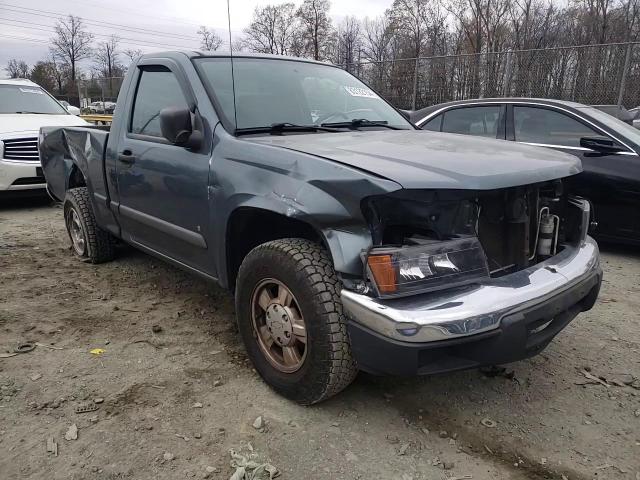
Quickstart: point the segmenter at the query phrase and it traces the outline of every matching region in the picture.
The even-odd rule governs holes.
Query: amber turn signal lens
[[[368,257],[368,266],[374,278],[377,287],[380,293],[394,293],[397,289],[397,283],[396,270],[392,263],[392,255],[372,255]]]

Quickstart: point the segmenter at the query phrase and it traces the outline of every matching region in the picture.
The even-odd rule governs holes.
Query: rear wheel
[[[241,265],[236,284],[236,308],[239,328],[249,356],[257,370],[267,383],[279,393],[301,404],[313,404],[335,395],[351,383],[358,372],[352,357],[339,295],[340,284],[326,250],[316,243],[302,239],[284,239],[266,243],[257,247],[248,254]]]
[[[95,264],[110,261],[115,257],[114,247],[114,239],[112,235],[97,226],[94,213],[90,203],[88,189],[84,187],[70,189],[66,192],[63,211],[66,226],[71,242],[72,249],[76,256]]]

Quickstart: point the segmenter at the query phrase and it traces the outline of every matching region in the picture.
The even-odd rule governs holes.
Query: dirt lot
[[[316,407],[300,407],[275,395],[259,378],[247,361],[234,326],[232,299],[227,293],[132,249],[123,248],[116,262],[98,266],[77,262],[71,254],[60,211],[44,201],[4,204],[0,209],[0,353],[9,353],[21,342],[40,342],[34,351],[0,359],[0,479],[130,479],[229,478],[233,472],[229,449],[277,467],[283,479],[592,479],[640,479],[640,249],[603,248],[605,281],[599,302],[593,310],[580,316],[539,357],[513,365],[497,375],[471,371],[429,378],[379,378],[361,374],[348,391]],[[75,413],[77,406],[91,405],[96,398],[100,402],[95,412]],[[47,438],[57,442],[57,456],[47,452]],[[73,424],[79,429],[75,441],[64,437]],[[602,378],[601,382],[585,377],[584,370]],[[261,416],[264,425],[258,430],[252,424]],[[97,356],[89,352],[96,348],[105,350]]]

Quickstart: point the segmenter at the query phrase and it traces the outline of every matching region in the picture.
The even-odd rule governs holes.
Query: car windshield
[[[37,114],[52,114],[59,115],[68,113],[65,109],[40,87],[27,85],[0,85],[0,114],[32,113]]]
[[[211,90],[229,124],[234,125],[234,116],[237,120],[236,129],[267,128],[275,124],[312,125],[348,123],[355,121],[352,128],[389,128],[412,129],[411,124],[391,106],[364,84],[344,70],[327,65],[291,60],[237,57],[233,59],[233,75],[235,86],[232,82],[230,58],[202,58],[194,60],[201,74]],[[235,90],[235,116],[234,111],[234,86]]]
[[[590,116],[604,124],[615,131],[623,135],[628,139],[640,147],[640,130],[618,119],[613,116],[592,107],[587,107],[582,109],[590,115]]]

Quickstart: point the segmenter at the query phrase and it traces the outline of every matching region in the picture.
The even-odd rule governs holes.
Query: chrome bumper
[[[498,328],[503,317],[541,303],[600,273],[598,245],[591,237],[587,237],[580,247],[566,246],[562,252],[541,263],[520,271],[476,285],[451,291],[444,291],[384,301],[342,289],[341,298],[346,315],[352,320],[388,338],[408,342],[431,342],[469,336]]]

